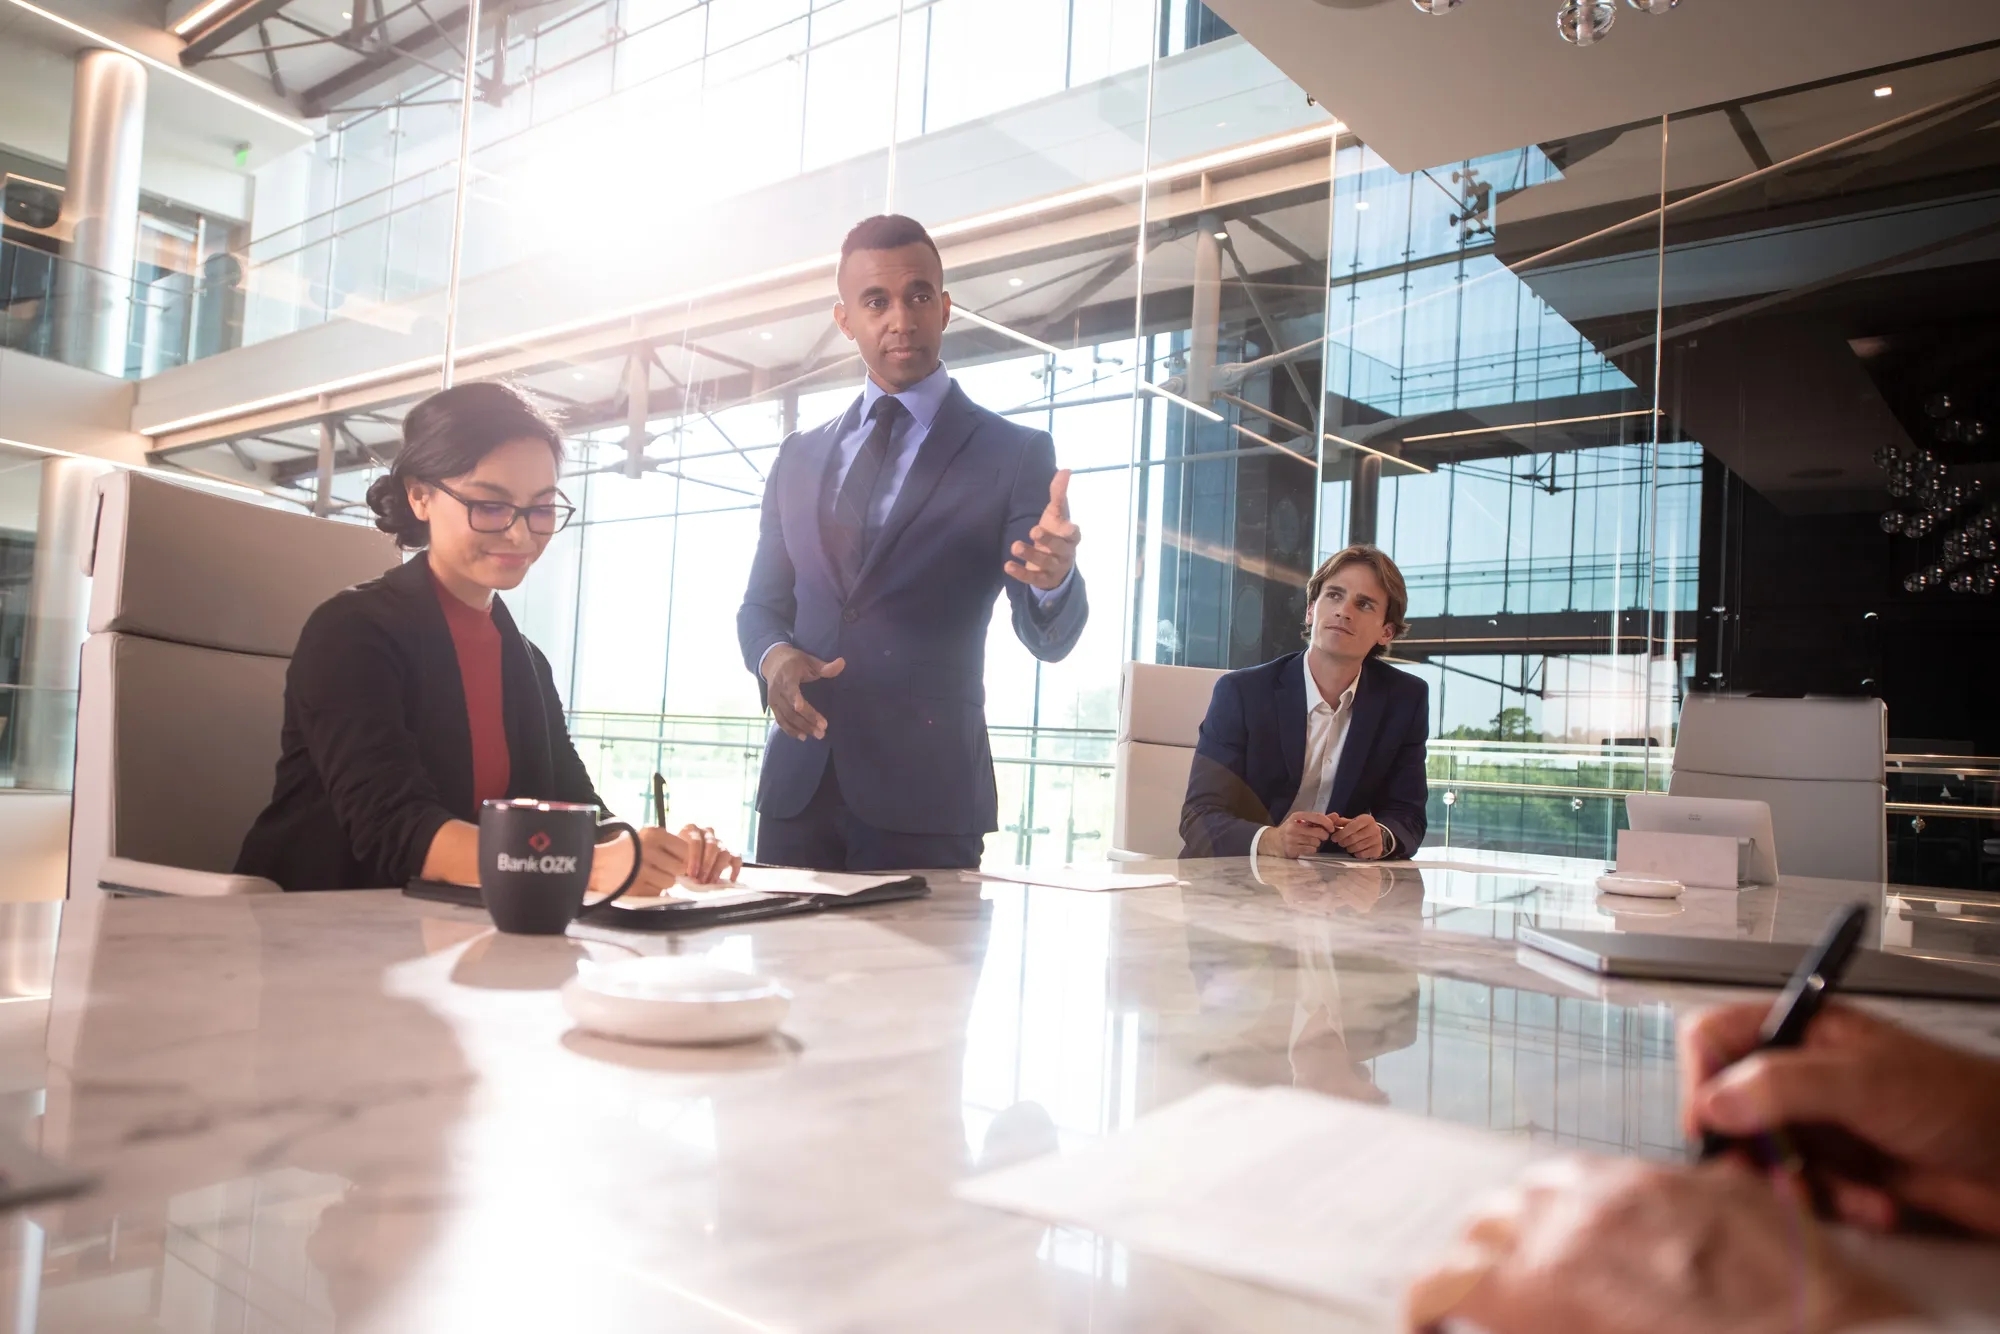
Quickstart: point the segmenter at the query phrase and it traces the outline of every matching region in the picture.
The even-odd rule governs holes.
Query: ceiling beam
[[[343,101],[364,94],[398,73],[405,62],[424,64],[438,54],[461,58],[457,43],[466,28],[468,6],[461,6],[400,40],[389,42],[365,54],[363,58],[305,90],[300,97],[306,116],[322,116]],[[482,25],[499,20],[516,10],[530,7],[522,0],[491,0],[482,6]]]
[[[178,58],[183,67],[192,68],[212,56],[224,45],[277,15],[290,0],[250,0],[244,4],[190,35]]]

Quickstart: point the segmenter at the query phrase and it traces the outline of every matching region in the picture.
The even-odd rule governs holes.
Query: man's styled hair
[[[898,249],[910,245],[920,244],[930,249],[942,268],[942,258],[935,243],[925,228],[913,218],[898,214],[883,214],[869,217],[856,224],[847,234],[841,246],[839,268],[843,267],[848,256],[857,251],[874,251]]]
[[[1378,547],[1367,544],[1355,544],[1335,553],[1320,564],[1307,584],[1307,625],[1304,632],[1307,642],[1311,641],[1311,610],[1329,580],[1343,568],[1352,565],[1365,565],[1375,573],[1386,593],[1385,621],[1399,637],[1409,629],[1405,617],[1408,603],[1406,583],[1394,561]],[[1385,652],[1385,646],[1378,645],[1371,649],[1370,657]]]

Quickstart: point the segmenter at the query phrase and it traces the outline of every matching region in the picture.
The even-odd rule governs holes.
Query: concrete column
[[[1383,460],[1378,456],[1357,452],[1350,483],[1349,544],[1374,544],[1377,540],[1379,501],[1379,487]]]
[[[1192,297],[1191,337],[1186,381],[1188,398],[1204,406],[1209,406],[1219,338],[1221,293],[1221,244],[1215,233],[1221,230],[1221,220],[1213,215],[1204,214],[1200,217],[1195,237],[1195,264]]]
[[[323,517],[331,515],[334,510],[333,487],[337,463],[337,438],[334,426],[330,419],[322,418],[318,425],[316,461],[316,487],[312,511],[315,515]]]
[[[136,59],[118,52],[91,48],[76,58],[62,229],[67,238],[58,295],[56,332],[62,361],[106,374],[124,375],[138,224],[139,185],[146,96],[146,70]]]
[[[79,681],[80,653],[87,626],[90,580],[82,571],[95,528],[95,482],[110,466],[84,458],[52,457],[42,461],[35,552],[29,595],[29,619],[22,660],[21,689],[15,712],[14,767],[17,787],[47,790],[67,790],[72,780],[75,740],[75,693]]]

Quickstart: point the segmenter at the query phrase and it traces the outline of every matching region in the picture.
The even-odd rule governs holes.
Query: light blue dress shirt
[[[907,412],[892,428],[889,450],[867,520],[871,543],[885,525],[922,445],[953,385],[947,368],[941,361],[934,371],[913,386],[893,395]],[[869,414],[877,401],[889,393],[870,377],[864,381],[860,413],[855,426],[836,440],[837,471],[832,484],[837,492],[874,426]],[[1061,584],[1051,591],[1027,585],[1036,602],[1038,618],[1053,616],[1063,605],[1074,582],[1074,566]],[[767,647],[758,663],[769,654]]]
[[[873,428],[871,414],[877,401],[886,396],[895,397],[907,412],[892,429],[888,453],[867,520],[870,543],[885,524],[916,457],[953,385],[946,366],[941,361],[934,371],[912,387],[891,395],[870,377],[865,380],[858,423],[836,442],[838,461],[834,483],[835,495]],[[1050,591],[1028,585],[1042,613],[1051,613],[1068,592],[1075,572],[1073,567],[1061,585]]]

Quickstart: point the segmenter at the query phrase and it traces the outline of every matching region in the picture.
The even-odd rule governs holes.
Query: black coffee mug
[[[609,903],[623,895],[638,878],[643,859],[638,832],[623,822],[598,823],[598,810],[593,805],[514,799],[484,801],[479,824],[479,878],[483,902],[499,931],[520,934],[562,934],[582,910],[597,842],[603,835],[623,833],[633,840],[633,868],[618,889],[597,904]]]

